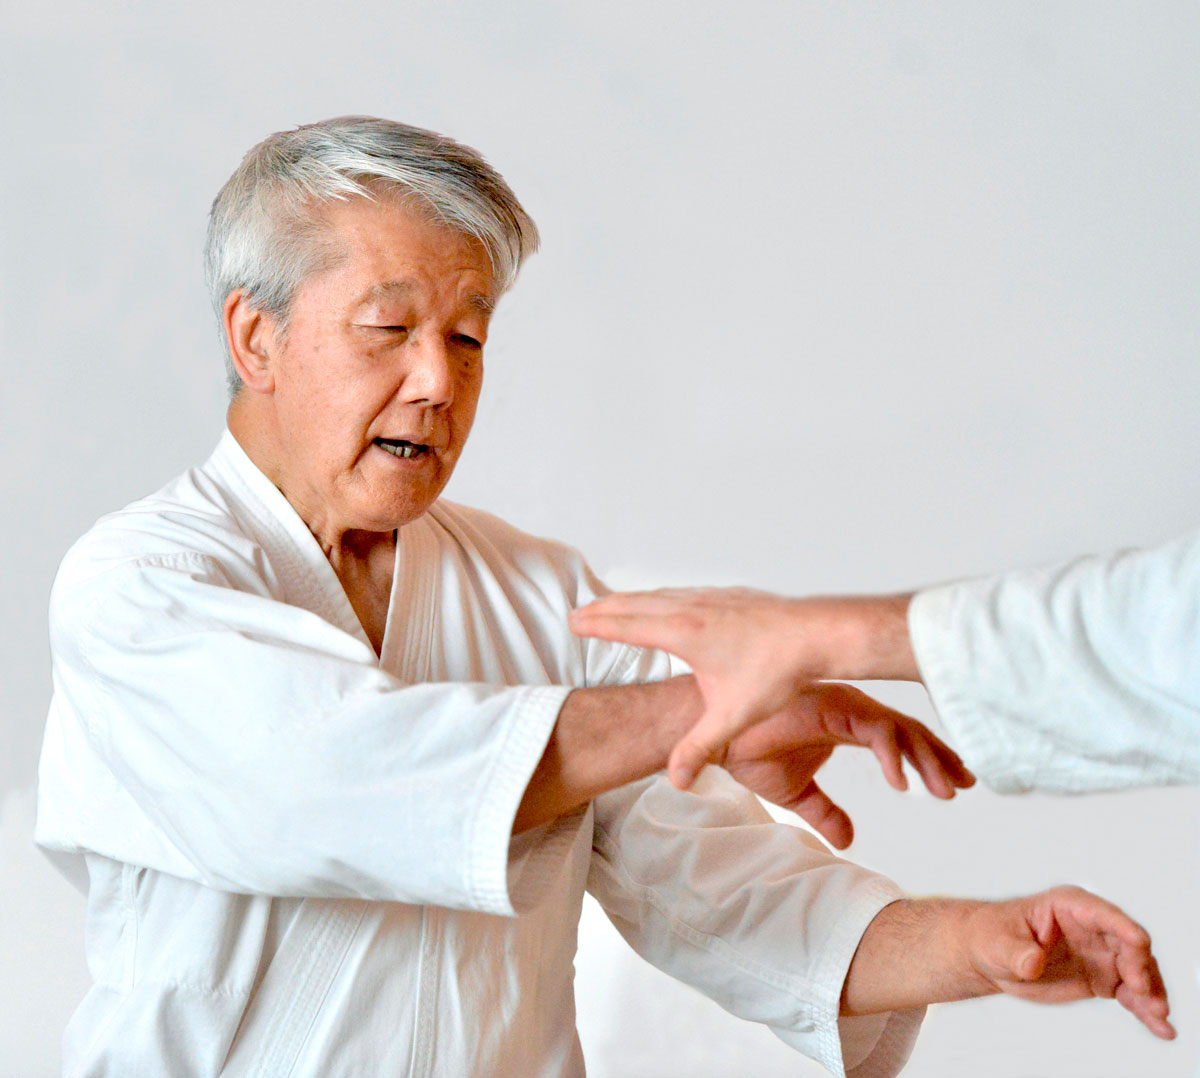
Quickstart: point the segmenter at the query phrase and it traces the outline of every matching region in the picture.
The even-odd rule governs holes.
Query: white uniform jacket
[[[1200,783],[1200,533],[1158,548],[1082,558],[1047,568],[1012,572],[918,592],[910,606],[909,625],[918,664],[937,711],[969,766],[992,787],[1007,793],[1034,789],[1070,793],[1144,785]]]
[[[660,778],[635,783],[513,841],[513,815],[570,687],[645,680],[668,673],[661,656],[571,636],[565,615],[598,587],[577,554],[526,535],[486,514],[441,502],[398,534],[394,583],[381,659],[374,653],[330,565],[291,506],[226,433],[211,459],[153,495],[101,520],[65,557],[51,602],[54,691],[41,766],[37,839],[61,861],[84,861],[90,877],[87,946],[93,985],[65,1034],[66,1074],[115,1078],[209,1076],[473,1076],[526,1078],[583,1074],[571,988],[577,925],[586,886],[638,953],[743,1017],[762,1022],[837,1075],[895,1075],[909,1053],[921,1011],[838,1021],[839,988],[860,936],[876,912],[901,894],[891,883],[830,855],[804,831],[772,823],[755,800],[719,770],[705,772],[701,795],[681,794]]]

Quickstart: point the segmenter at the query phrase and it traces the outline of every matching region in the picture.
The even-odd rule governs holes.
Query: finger
[[[1149,962],[1148,970],[1150,978],[1150,988],[1143,1005],[1143,1010],[1137,1014],[1152,1032],[1163,1039],[1173,1039],[1177,1034],[1175,1028],[1169,1020],[1170,1006],[1165,986],[1156,960],[1151,956]]]
[[[1116,995],[1123,992],[1142,1009],[1158,1013],[1165,1017],[1168,1010],[1165,990],[1155,959],[1147,954],[1133,954],[1123,949],[1117,953],[1117,970],[1120,980]]]
[[[900,790],[908,789],[908,781],[903,771],[902,759],[909,758],[927,786],[936,796],[947,798],[954,797],[955,779],[970,775],[954,752],[916,720],[886,705],[853,687],[834,682],[823,682],[819,687],[832,710],[845,724],[851,741],[870,747],[879,761],[890,784]],[[947,754],[945,764],[941,755],[942,749]]]
[[[707,708],[696,723],[673,748],[668,761],[668,773],[673,784],[681,790],[688,789],[701,768],[712,761],[722,759],[729,743],[736,735],[770,715],[747,708],[718,706]]]
[[[673,615],[633,611],[620,613],[604,612],[582,608],[569,614],[569,626],[576,635],[625,643],[636,646],[657,648],[679,654],[679,648],[685,645],[686,639],[679,630],[685,627],[678,615]]]
[[[1132,945],[1118,938],[1109,936],[1110,944],[1115,950],[1117,972],[1122,982],[1130,987],[1134,992],[1148,996],[1153,993],[1153,981],[1150,968],[1154,960],[1150,952],[1149,938],[1146,937],[1144,945]]]
[[[907,791],[908,782],[903,770],[903,756],[896,735],[894,726],[889,723],[882,726],[870,747],[880,765],[889,784],[898,791]]]
[[[1113,944],[1117,947],[1116,967],[1121,980],[1114,994],[1120,1004],[1132,1013],[1155,1035],[1163,1039],[1173,1039],[1177,1032],[1167,1019],[1170,1009],[1165,988],[1157,962],[1149,950],[1149,937],[1145,936],[1144,946]]]
[[[668,760],[668,775],[672,784],[679,790],[689,790],[700,770],[714,759],[715,752],[702,743],[690,740],[683,740],[674,747]]]
[[[848,814],[832,801],[814,781],[809,783],[797,798],[790,804],[786,806],[804,819],[836,849],[845,849],[853,840],[854,831],[852,822]]]
[[[941,799],[951,799],[954,795],[954,786],[943,768],[938,756],[933,750],[925,736],[929,733],[915,721],[903,728],[899,736],[906,756],[916,769],[929,792]]]
[[[1115,997],[1122,1007],[1129,1011],[1154,1035],[1164,1040],[1173,1040],[1177,1035],[1177,1031],[1168,1018],[1169,1009],[1165,1000],[1147,998],[1132,991],[1129,986],[1124,984],[1118,987]]]
[[[1076,923],[1097,932],[1114,936],[1127,946],[1148,953],[1150,948],[1150,938],[1145,929],[1114,904],[1082,888],[1071,886],[1057,887],[1046,893],[1056,919],[1063,923],[1069,919],[1074,919]]]
[[[622,613],[660,613],[675,606],[678,589],[673,592],[666,589],[651,589],[613,592],[598,597],[578,608],[579,612]]]
[[[583,622],[630,618],[661,618],[700,608],[699,593],[688,589],[657,589],[646,591],[614,592],[591,601],[571,612],[571,619]]]
[[[976,783],[976,777],[967,767],[959,755],[948,745],[930,732],[929,739],[934,751],[938,757],[943,770],[947,775],[955,787],[966,789],[972,786]]]

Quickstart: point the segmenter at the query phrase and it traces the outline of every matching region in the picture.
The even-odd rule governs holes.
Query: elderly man
[[[804,831],[772,823],[746,788],[824,818],[811,777],[838,742],[870,745],[897,784],[904,754],[941,797],[971,780],[955,756],[921,726],[838,685],[796,692],[730,746],[723,771],[707,769],[687,794],[657,776],[671,747],[698,718],[703,703],[691,677],[671,678],[664,655],[572,637],[568,614],[600,589],[573,551],[523,534],[491,516],[438,500],[472,427],[490,313],[537,237],[505,182],[472,151],[428,132],[370,118],[344,118],[272,136],[249,153],[213,204],[207,261],[213,298],[225,330],[234,392],[226,431],[208,462],[97,524],[65,557],[50,604],[55,683],[41,770],[38,841],[88,867],[88,959],[94,982],[65,1035],[68,1075],[579,1075],[584,1069],[574,1025],[571,956],[585,887],[643,956],[844,1075],[894,1075],[905,1060],[926,1002],[1005,991],[1043,1000],[1113,995],[1160,1035],[1169,1035],[1166,1002],[1144,931],[1104,900],[1071,888],[1001,903],[908,900],[888,881],[832,856]]]

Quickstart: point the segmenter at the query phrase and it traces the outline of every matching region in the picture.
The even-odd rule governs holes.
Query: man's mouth
[[[416,443],[401,439],[376,438],[373,443],[395,456],[406,459],[422,456],[429,452],[430,447],[424,444]]]

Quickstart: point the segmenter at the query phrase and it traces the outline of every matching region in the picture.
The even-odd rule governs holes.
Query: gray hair
[[[285,332],[290,305],[300,282],[327,264],[330,249],[322,243],[321,204],[358,197],[376,199],[382,188],[418,198],[440,224],[481,241],[489,256],[499,294],[513,284],[523,260],[538,248],[538,230],[504,180],[475,150],[431,131],[373,117],[349,115],[273,134],[250,150],[215,199],[210,213],[205,253],[206,281],[218,323],[223,323],[223,307],[230,292],[242,288],[252,306],[273,316]],[[225,344],[227,375],[231,396],[242,386]]]

